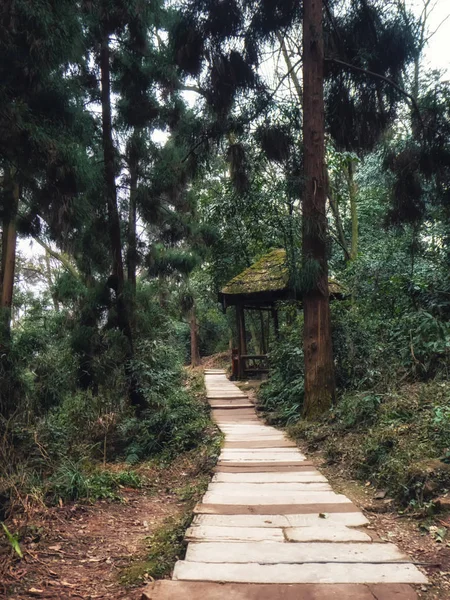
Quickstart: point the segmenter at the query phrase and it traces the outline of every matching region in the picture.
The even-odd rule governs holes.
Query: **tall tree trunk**
[[[109,35],[104,33],[101,45],[100,58],[101,85],[102,124],[104,163],[105,189],[107,200],[108,224],[112,258],[112,273],[110,279],[110,287],[115,291],[118,326],[127,339],[128,343],[127,359],[125,369],[126,374],[129,384],[129,396],[132,405],[139,409],[145,408],[145,401],[140,391],[130,362],[134,355],[133,338],[128,309],[124,293],[124,268],[123,264],[120,219],[117,202],[117,193],[115,179],[115,152],[112,134],[111,90],[110,73],[110,58]]]
[[[190,334],[191,356],[191,366],[196,367],[200,365],[200,356],[198,338],[198,324],[197,319],[195,301],[190,312]]]
[[[9,338],[11,325],[11,315],[14,287],[14,282],[16,262],[17,222],[18,207],[20,191],[19,184],[13,172],[9,172],[6,181],[6,191],[10,199],[3,221],[1,285],[0,303],[1,321],[0,346],[6,345]]]
[[[128,238],[127,261],[127,277],[134,296],[136,291],[136,280],[137,258],[137,238],[136,229],[137,221],[136,198],[138,180],[137,173],[137,169],[135,164],[129,164],[130,176],[130,187],[128,225]]]
[[[354,164],[351,158],[350,158],[348,163],[347,176],[349,195],[350,202],[351,220],[352,233],[351,240],[351,247],[350,254],[351,260],[355,260],[358,254],[359,232],[358,210],[357,205],[357,186],[354,177]]]
[[[326,186],[325,163],[323,74],[324,60],[323,25],[322,19],[323,7],[322,0],[304,0],[303,29],[303,81],[304,85],[303,128],[305,187],[303,199],[303,268],[305,275],[316,273],[314,283],[304,290],[303,298],[304,314],[304,336],[305,386],[304,414],[305,418],[314,418],[324,413],[332,404],[335,394],[335,383],[330,320],[326,234],[327,227],[326,210]]]

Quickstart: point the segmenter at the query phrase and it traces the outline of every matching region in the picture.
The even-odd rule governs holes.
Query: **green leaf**
[[[23,554],[20,547],[17,537],[17,534],[11,534],[6,525],[2,522],[2,526],[8,540],[11,546],[16,553],[21,559],[23,558]]]

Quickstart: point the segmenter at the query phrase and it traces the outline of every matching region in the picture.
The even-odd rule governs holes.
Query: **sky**
[[[442,70],[446,71],[444,79],[450,78],[450,0],[437,0],[436,5],[429,18],[429,26],[430,32],[437,31],[430,40],[428,46],[425,51],[424,63],[424,67]],[[423,8],[423,0],[411,0],[411,4],[416,14],[420,15]],[[434,5],[436,0],[433,0]]]

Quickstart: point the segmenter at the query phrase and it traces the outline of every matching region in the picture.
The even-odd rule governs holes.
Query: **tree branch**
[[[347,69],[362,73],[366,75],[383,81],[391,86],[398,91],[404,96],[409,99],[420,120],[422,127],[424,126],[421,114],[418,106],[416,101],[414,97],[391,79],[385,76],[375,72],[345,62],[339,59],[329,57],[325,57],[325,62],[331,62],[335,64],[339,65]]]
[[[32,235],[33,240],[37,243],[48,252],[48,254],[57,260],[76,278],[80,280],[81,278],[80,274],[74,265],[70,261],[69,259],[62,254],[54,250],[47,244],[42,240],[36,236]]]

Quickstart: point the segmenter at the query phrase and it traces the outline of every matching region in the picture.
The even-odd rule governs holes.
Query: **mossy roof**
[[[276,249],[269,252],[248,268],[228,282],[220,292],[226,295],[253,294],[287,291],[289,290],[289,271],[287,262],[286,251],[283,249]],[[331,279],[329,281],[330,295],[342,294],[342,287],[335,281]]]
[[[265,255],[251,266],[235,277],[222,289],[222,294],[250,294],[254,293],[280,291],[288,288],[289,278],[289,273],[286,258],[286,251],[283,249],[275,249]]]

